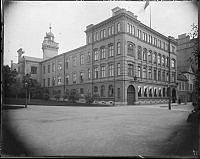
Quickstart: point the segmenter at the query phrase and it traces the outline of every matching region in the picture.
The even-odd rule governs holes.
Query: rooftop
[[[187,77],[183,74],[182,73],[178,73],[177,78],[177,80],[186,81],[188,81]]]
[[[32,57],[28,56],[22,56],[26,59],[25,60],[31,61],[40,62],[44,59],[40,58]]]

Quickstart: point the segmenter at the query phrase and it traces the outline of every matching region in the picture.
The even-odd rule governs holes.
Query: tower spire
[[[50,28],[50,34],[51,32],[51,28],[52,30],[51,24],[50,22],[49,30]]]

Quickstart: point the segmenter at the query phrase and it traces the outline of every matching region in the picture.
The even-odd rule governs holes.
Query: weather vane
[[[52,26],[51,28],[51,22],[50,24],[50,27],[49,28],[51,33]]]

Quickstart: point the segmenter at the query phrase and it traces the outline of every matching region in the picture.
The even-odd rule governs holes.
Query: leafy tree
[[[2,84],[3,88],[3,95],[4,97],[8,97],[9,95],[9,91],[11,87],[12,84],[16,83],[16,81],[17,71],[15,70],[11,70],[11,68],[7,65],[5,66],[3,66],[2,70],[3,74],[2,72],[3,78],[3,86]]]
[[[43,88],[41,88],[40,84],[36,81],[38,80],[32,79],[31,82],[30,93],[31,91],[31,98],[37,99],[41,99],[43,95]]]
[[[94,98],[89,95],[91,94],[87,94],[85,97],[86,103],[90,104],[94,102]]]
[[[192,113],[188,115],[188,121],[191,122],[200,120],[200,53],[199,42],[198,29],[198,25],[193,24],[192,27],[192,33],[191,31],[190,36],[194,41],[193,52],[192,50],[193,57],[190,58],[190,62],[195,66],[196,66],[195,72],[194,73],[195,77],[194,86],[195,84],[195,89],[193,93],[193,103],[194,109]]]
[[[64,94],[63,97],[65,99],[69,99],[69,97],[70,93],[68,89],[67,89]]]
[[[49,90],[47,88],[43,88],[42,91],[43,96],[42,96],[44,100],[49,100],[50,96],[49,94]]]
[[[194,83],[195,85],[195,89],[194,91],[196,95],[195,97],[197,98],[193,98],[194,105],[198,106],[199,107],[195,109],[200,109],[200,98],[199,100],[200,96],[200,59],[199,46],[198,41],[199,43],[198,30],[198,25],[193,24],[192,27],[192,29],[190,35],[191,38],[194,39],[194,45],[192,53],[193,57],[193,59],[191,56],[190,60],[192,65],[193,63],[195,71],[194,73],[195,75],[195,79]]]
[[[74,89],[72,89],[69,96],[69,100],[73,103],[77,102],[75,101],[79,99],[79,95],[77,91]]]
[[[16,98],[17,100],[17,98],[22,96],[22,94],[25,94],[25,89],[23,87],[22,81],[21,83],[19,79],[17,79],[15,83],[14,83],[10,86],[9,91],[11,96]]]

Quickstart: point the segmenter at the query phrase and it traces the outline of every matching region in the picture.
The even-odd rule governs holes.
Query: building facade
[[[52,42],[48,44],[48,47],[43,47],[44,41],[42,45],[44,55],[44,59],[38,64],[40,74],[38,79],[42,86],[49,89],[51,97],[59,93],[61,98],[65,93],[75,89],[82,95],[90,94],[98,100],[105,101],[112,101],[116,104],[134,104],[161,103],[168,102],[169,90],[169,85],[171,88],[171,95],[175,100],[177,92],[176,90],[177,70],[177,62],[176,51],[177,43],[175,39],[171,37],[167,37],[141,23],[132,12],[117,7],[112,10],[112,17],[109,18],[95,25],[92,24],[86,27],[86,45],[62,54],[56,55],[58,49],[58,45],[54,40],[54,35],[50,32],[44,40],[48,41],[50,37]],[[48,55],[49,46],[52,49]]]
[[[177,67],[179,68],[184,67],[188,67],[188,69],[191,65],[195,70],[196,66],[192,61],[193,59],[194,61],[194,57],[193,53],[195,48],[195,43],[197,43],[197,39],[193,38],[195,39],[190,39],[190,36],[185,34],[180,34],[182,35],[178,35],[178,39],[176,39],[178,43],[177,48]]]
[[[185,67],[185,69],[181,68],[181,70],[178,69],[177,81],[178,83],[177,93],[178,99],[182,100],[180,101],[183,102],[192,102],[193,97],[191,96],[193,96],[193,92],[195,85],[194,86],[195,76],[193,70],[190,64],[190,67]]]
[[[18,61],[17,66],[18,72],[18,76],[17,76],[20,81],[22,81],[24,76],[24,75],[28,74],[31,75],[31,78],[37,80],[39,83],[41,80],[41,72],[40,74],[41,66],[41,61],[43,61],[43,59],[34,57],[26,56],[21,56],[26,52],[24,52],[21,47],[17,52],[18,52]]]
[[[193,93],[192,95],[194,89],[195,77],[194,73],[196,72],[197,67],[194,63],[194,57],[193,53],[195,48],[196,39],[190,39],[190,36],[185,34],[180,34],[182,35],[178,35],[178,39],[177,40],[178,44],[177,49],[177,61],[178,79],[178,98],[182,100],[180,101],[191,102]]]

